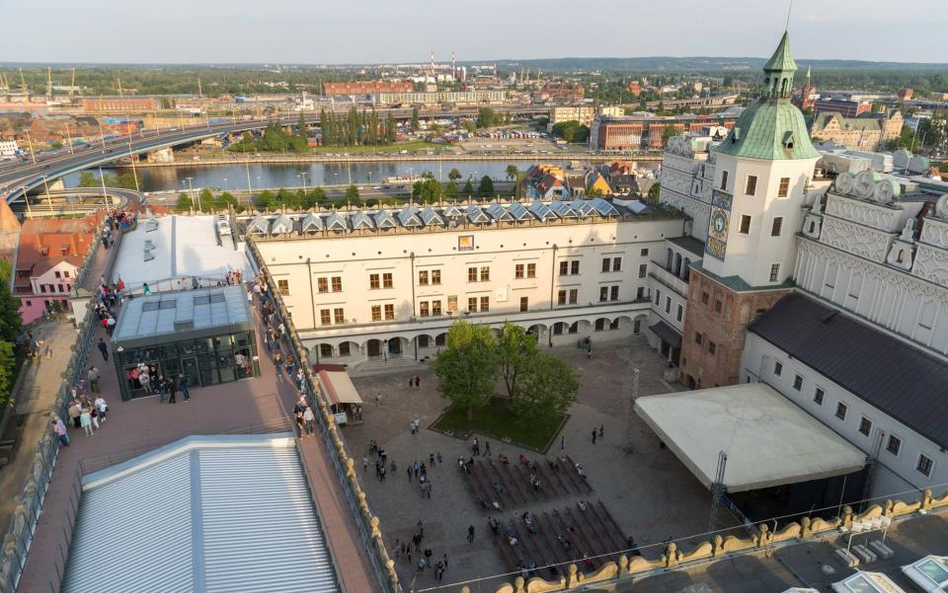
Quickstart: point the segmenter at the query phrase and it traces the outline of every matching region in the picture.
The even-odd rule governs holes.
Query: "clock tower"
[[[767,309],[789,291],[796,251],[795,232],[802,227],[806,192],[817,161],[821,155],[812,145],[802,113],[790,100],[797,67],[790,50],[789,35],[785,31],[776,50],[764,67],[760,99],[747,107],[723,142],[713,150],[714,174],[707,240],[703,261],[693,266],[689,287],[688,304],[682,342],[682,378],[688,386],[710,387],[736,383],[746,327],[752,318]]]

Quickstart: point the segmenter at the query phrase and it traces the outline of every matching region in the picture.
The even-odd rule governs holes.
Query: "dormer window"
[[[795,139],[794,135],[792,131],[787,131],[784,137],[783,142],[784,147],[788,150],[793,150],[795,143]]]
[[[741,133],[741,129],[738,125],[733,128],[732,139],[732,143],[737,143],[740,139]]]

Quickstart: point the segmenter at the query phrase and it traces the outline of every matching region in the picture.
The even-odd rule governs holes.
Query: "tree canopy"
[[[478,193],[485,196],[494,195],[494,187],[492,179],[487,175],[485,175],[481,178],[478,189]]]
[[[498,373],[496,341],[487,325],[476,325],[462,320],[454,323],[449,329],[446,340],[446,348],[439,353],[434,361],[433,367],[438,377],[438,390],[456,405],[467,410],[468,418],[472,417],[474,409],[485,406],[493,395]]]
[[[589,130],[588,126],[582,125],[578,120],[570,120],[554,124],[552,131],[553,135],[569,142],[583,142],[587,140],[589,134]]]

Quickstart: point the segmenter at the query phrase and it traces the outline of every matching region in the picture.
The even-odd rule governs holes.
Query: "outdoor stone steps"
[[[401,358],[375,359],[370,359],[353,366],[350,370],[349,374],[354,377],[371,375],[389,372],[397,372],[406,371],[414,368],[418,369],[422,368],[422,364],[409,357],[401,357]]]

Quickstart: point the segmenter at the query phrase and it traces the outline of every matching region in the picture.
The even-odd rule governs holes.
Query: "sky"
[[[437,61],[448,61],[453,50],[460,60],[479,60],[584,57],[699,56],[769,57],[786,23],[789,0],[476,0],[468,2],[453,0],[153,0],[0,0],[0,60],[7,62],[124,63],[233,63],[310,64],[424,62],[432,50]],[[788,23],[795,57],[806,59],[859,59],[877,61],[948,62],[948,11],[941,0],[894,3],[889,0],[795,0]]]

